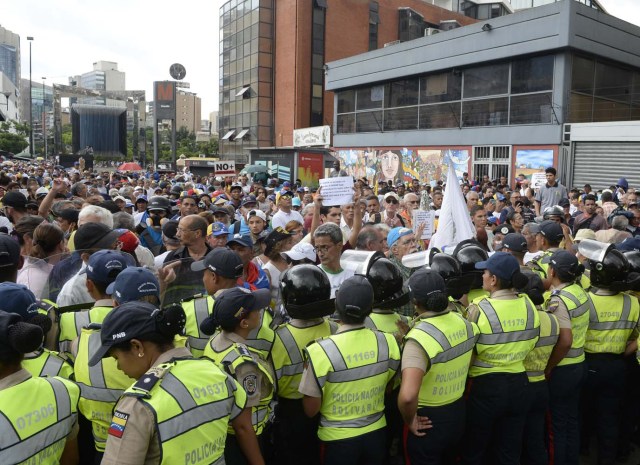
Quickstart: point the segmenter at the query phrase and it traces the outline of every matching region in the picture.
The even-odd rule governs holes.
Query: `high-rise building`
[[[218,116],[219,112],[218,111],[214,111],[209,113],[209,119],[210,131],[212,135],[218,136],[219,132],[218,131],[218,120],[219,122]]]
[[[18,120],[20,115],[19,97],[20,93],[20,71],[21,67],[20,56],[20,36],[0,26],[0,121],[9,120]]]
[[[177,129],[184,127],[191,133],[196,133],[200,131],[201,123],[201,98],[194,93],[178,89],[176,96],[176,125]]]
[[[386,44],[420,37],[447,22],[447,28],[473,23],[472,19],[421,0],[366,1],[356,0],[258,0],[247,1],[227,0],[220,9],[221,44],[220,49],[220,106],[218,127],[220,138],[220,154],[226,158],[234,158],[241,163],[247,161],[249,150],[257,148],[293,146],[293,129],[333,124],[334,95],[324,91],[325,63],[383,47]]]
[[[108,61],[98,61],[93,63],[93,70],[79,75],[71,76],[69,79],[70,84],[88,89],[114,91],[125,91],[125,72],[119,71],[117,63]],[[90,98],[76,98],[74,102],[85,104],[108,106],[125,107],[127,102],[101,97],[94,97]]]

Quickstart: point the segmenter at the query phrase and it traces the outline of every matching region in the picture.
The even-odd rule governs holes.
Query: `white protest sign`
[[[541,187],[547,182],[546,177],[546,173],[544,172],[540,172],[536,173],[533,173],[531,179],[531,183],[530,187],[536,189],[540,188]]]
[[[349,176],[344,177],[336,177],[320,179],[319,182],[321,189],[321,194],[323,199],[322,204],[325,206],[341,206],[345,204],[349,204],[353,202],[353,196],[354,192],[353,185],[353,178]]]
[[[431,239],[434,232],[434,225],[435,211],[415,210],[413,212],[413,228],[415,233],[421,224],[425,225],[423,230],[422,235],[419,239],[426,240]]]
[[[216,175],[232,175],[236,173],[235,165],[235,161],[224,160],[226,161],[218,161],[214,162],[214,171]]]

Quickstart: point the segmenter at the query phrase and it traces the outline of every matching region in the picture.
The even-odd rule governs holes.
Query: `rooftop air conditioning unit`
[[[384,48],[395,45],[401,43],[401,41],[400,40],[396,40],[394,41],[385,43],[383,46]]]
[[[444,21],[440,21],[440,25],[439,29],[442,31],[448,31],[457,28],[461,27],[460,23],[457,22],[459,21],[453,20],[442,20]]]
[[[424,32],[424,36],[430,36],[435,35],[441,32],[439,29],[433,28],[426,28]]]

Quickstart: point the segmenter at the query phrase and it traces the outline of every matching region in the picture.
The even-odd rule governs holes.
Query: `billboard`
[[[173,81],[156,81],[154,84],[154,93],[155,117],[157,120],[168,119],[175,120],[176,116],[176,83]]]
[[[304,186],[313,187],[319,187],[319,179],[324,177],[323,154],[319,153],[312,153],[300,152],[298,155],[298,177]]]

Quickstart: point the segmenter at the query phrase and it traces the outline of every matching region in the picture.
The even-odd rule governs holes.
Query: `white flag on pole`
[[[443,251],[451,252],[459,242],[475,237],[475,228],[471,220],[469,213],[455,170],[453,162],[447,154],[448,172],[446,186],[437,229],[430,242],[429,248],[435,247]]]

